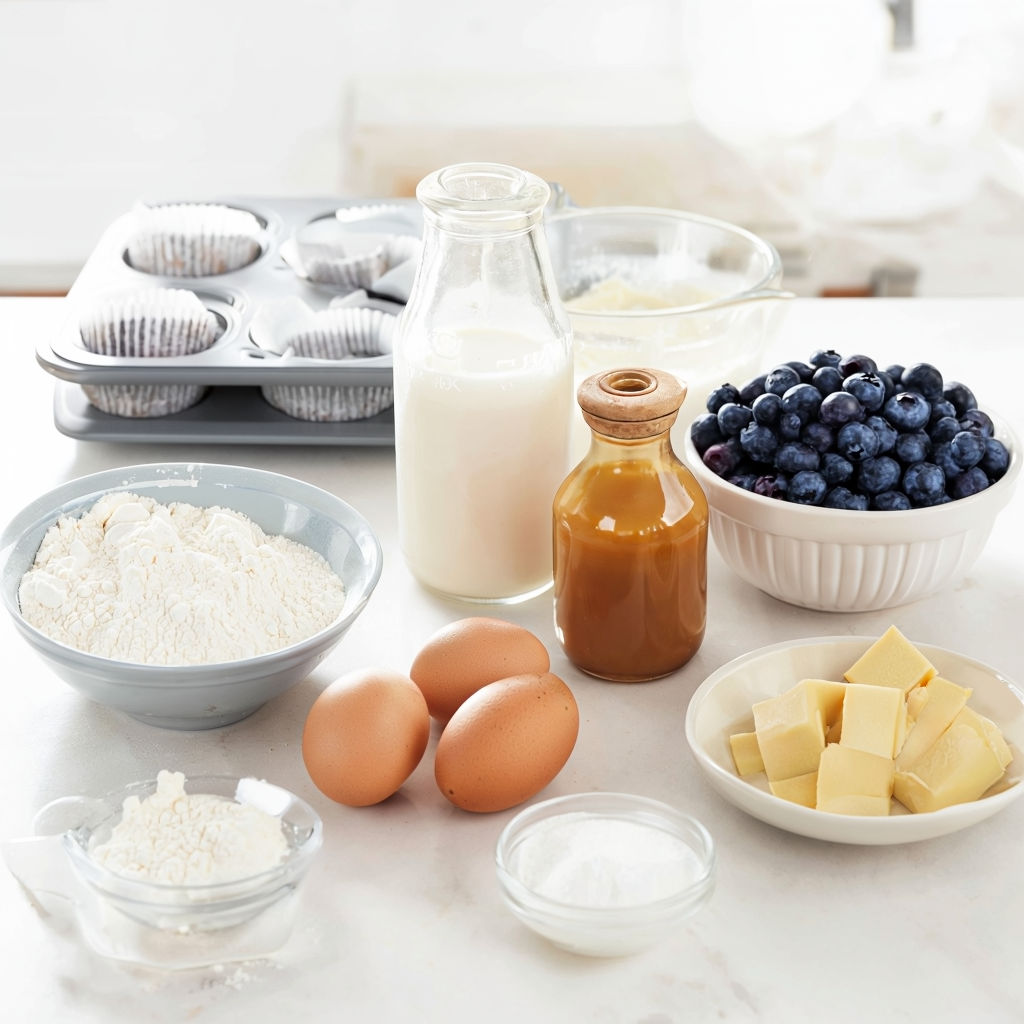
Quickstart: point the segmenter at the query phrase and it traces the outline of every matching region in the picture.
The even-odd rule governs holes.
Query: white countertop
[[[5,1021],[300,1021],[575,1022],[651,1024],[714,1021],[1018,1022],[1024,1018],[1024,982],[1020,967],[1024,921],[1024,800],[968,831],[908,846],[866,847],[825,844],[778,831],[721,802],[699,775],[682,732],[688,697],[711,671],[742,652],[780,639],[834,634],[878,635],[893,622],[913,640],[955,648],[1024,683],[1022,492],[1002,514],[978,563],[952,590],[899,610],[837,616],[782,605],[737,579],[710,550],[708,637],[692,662],[663,681],[629,686],[594,681],[569,668],[552,633],[550,595],[494,612],[534,630],[550,648],[553,666],[575,692],[582,717],[578,745],[564,770],[538,798],[584,790],[627,790],[667,801],[703,820],[718,843],[718,883],[709,905],[668,941],[652,951],[622,960],[589,960],[555,950],[524,929],[502,906],[493,869],[494,840],[514,812],[475,816],[451,808],[435,788],[432,766],[436,727],[426,756],[398,796],[374,808],[352,809],[330,803],[310,784],[300,757],[300,730],[309,706],[326,683],[349,669],[375,663],[405,671],[423,640],[443,623],[478,610],[430,597],[411,580],[397,548],[392,449],[114,444],[71,440],[53,428],[52,379],[34,362],[35,343],[58,328],[61,299],[0,300],[0,338],[5,364],[2,415],[4,481],[0,502],[3,523],[31,499],[67,479],[124,464],[186,460],[248,464],[297,476],[343,496],[371,521],[382,541],[386,563],[379,588],[339,648],[307,680],[237,725],[205,733],[161,731],[86,701],[48,671],[4,618],[0,624],[3,676],[1,841],[28,833],[35,810],[57,796],[109,790],[168,766],[190,773],[256,774],[293,789],[315,805],[325,821],[325,847],[305,886],[301,922],[288,946],[271,960],[172,974],[104,962],[83,947],[59,915],[40,917],[6,870],[0,870],[0,1016]],[[948,376],[966,381],[1024,437],[1024,300],[800,300],[796,300],[769,359],[805,358],[818,346],[874,354],[883,362],[931,360]]]

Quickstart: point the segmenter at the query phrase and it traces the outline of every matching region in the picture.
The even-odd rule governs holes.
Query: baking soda
[[[248,658],[275,651],[310,637],[334,621],[344,608],[344,583],[317,552],[287,538],[269,535],[244,515],[221,507],[202,508],[179,502],[164,505],[151,498],[121,492],[106,495],[80,517],[63,516],[47,532],[19,589],[20,610],[26,621],[56,641],[91,654],[148,665],[186,665],[218,663]]]
[[[238,881],[271,869],[282,861],[289,849],[279,818],[255,807],[212,794],[185,794],[185,774],[163,770],[158,773],[156,792],[143,799],[133,795],[124,801],[121,821],[114,828],[109,839],[90,850],[92,859],[117,875],[161,884],[200,885]]]

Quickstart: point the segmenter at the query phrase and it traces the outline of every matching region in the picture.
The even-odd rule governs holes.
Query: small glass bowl
[[[526,926],[561,949],[585,956],[610,957],[629,955],[651,947],[678,928],[707,902],[714,888],[715,848],[711,835],[699,821],[660,801],[625,793],[587,793],[554,798],[528,807],[513,818],[502,831],[496,847],[497,874],[503,897],[514,915]]]
[[[212,776],[190,776],[185,783],[189,793],[216,795],[255,807],[280,819],[289,849],[284,861],[269,870],[234,881],[199,885],[160,884],[118,875],[92,858],[90,849],[108,839],[114,826],[121,820],[124,800],[131,795],[143,799],[156,791],[156,780],[136,783],[98,798],[68,797],[43,807],[36,819],[36,834],[61,830],[61,842],[71,869],[71,897],[83,936],[96,952],[114,959],[164,968],[191,968],[270,955],[288,940],[296,917],[299,887],[323,841],[321,818],[307,803],[287,790],[259,779]]]

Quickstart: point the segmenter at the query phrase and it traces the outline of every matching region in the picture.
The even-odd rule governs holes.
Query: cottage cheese
[[[46,532],[32,566],[20,582],[19,599],[24,620],[55,640],[82,651],[113,659],[151,665],[211,664],[259,656],[306,639],[331,623],[343,610],[345,585],[318,553],[288,538],[268,535],[245,515],[221,507],[198,507],[183,503],[162,504],[151,498],[120,492],[104,496],[82,516],[61,518]]]

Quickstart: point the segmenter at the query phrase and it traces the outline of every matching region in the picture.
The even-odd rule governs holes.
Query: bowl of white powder
[[[192,463],[163,463],[110,470],[70,481],[33,501],[12,520],[0,537],[3,599],[20,633],[58,676],[87,697],[153,725],[178,729],[208,729],[239,721],[305,677],[337,645],[370,598],[382,570],[381,546],[370,524],[349,504],[320,488],[286,476],[246,467]]]
[[[68,893],[83,935],[90,947],[106,957],[159,967],[180,969],[269,955],[286,943],[293,930],[300,899],[300,886],[322,844],[322,821],[310,806],[290,791],[256,777],[193,776],[163,769],[155,779],[136,783],[99,797],[64,797],[43,808],[36,817],[36,833],[57,833],[70,867]]]
[[[552,798],[526,808],[509,821],[499,837],[495,855],[499,885],[507,906],[523,924],[561,949],[584,956],[613,957],[638,953],[669,937],[707,902],[714,888],[716,846],[701,822],[663,802],[628,793],[591,792]]]

